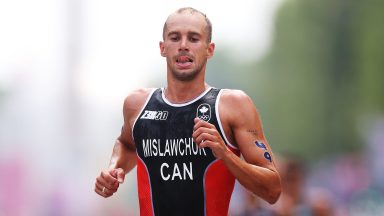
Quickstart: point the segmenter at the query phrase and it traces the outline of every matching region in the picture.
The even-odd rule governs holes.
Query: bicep
[[[154,91],[154,89],[139,89],[132,92],[125,98],[123,108],[124,123],[119,137],[119,141],[123,143],[127,148],[135,152],[136,148],[135,142],[133,136],[133,129],[134,123],[137,117],[140,113],[141,109],[144,104],[150,93]]]
[[[137,115],[137,107],[131,102],[134,101],[134,97],[133,100],[131,97],[127,97],[124,102],[123,111],[123,117],[124,121],[119,138],[118,139],[121,143],[125,145],[125,147],[129,149],[130,150],[135,151],[136,147],[133,136],[133,131],[132,129],[136,115]]]
[[[122,127],[120,136],[118,138],[119,141],[128,149],[132,151],[134,151],[136,150],[136,146],[133,138],[132,131],[131,127],[126,123],[124,123],[124,125]]]
[[[264,137],[259,137],[254,134],[254,130],[251,124],[250,127],[239,128],[234,132],[235,136],[236,142],[245,161],[249,162],[248,163],[274,170],[274,161],[271,149],[267,141]]]
[[[232,129],[235,140],[238,147],[245,161],[252,164],[270,169],[275,171],[274,161],[271,147],[269,145],[264,135],[260,118],[255,106],[251,100],[247,97],[245,101],[243,101],[244,106],[243,106],[238,110],[238,114],[233,119]]]

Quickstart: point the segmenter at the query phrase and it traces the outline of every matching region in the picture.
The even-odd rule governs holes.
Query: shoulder
[[[220,99],[220,103],[222,103],[226,105],[226,106],[233,107],[233,106],[237,107],[240,105],[253,105],[253,101],[252,100],[244,91],[235,89],[223,89],[221,95]]]
[[[142,88],[134,90],[127,95],[124,100],[124,112],[132,113],[129,111],[135,111],[141,109],[147,99],[150,95],[155,89],[156,88]]]
[[[137,89],[131,92],[125,97],[124,102],[124,107],[134,107],[141,103],[140,102],[144,103],[147,99],[150,94],[156,89],[154,88],[139,88],[141,89]]]
[[[235,125],[242,124],[258,116],[257,110],[255,105],[253,101],[245,92],[241,90],[227,89],[223,89],[220,98],[220,114],[226,119],[227,119],[229,124],[233,126]]]

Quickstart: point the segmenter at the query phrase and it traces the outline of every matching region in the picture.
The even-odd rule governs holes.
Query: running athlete
[[[205,81],[206,61],[214,55],[215,44],[211,42],[212,26],[207,16],[194,8],[181,8],[167,18],[163,30],[163,41],[159,43],[161,55],[167,59],[167,84],[165,88],[151,89],[142,89],[134,91],[126,97],[123,108],[124,124],[120,135],[115,142],[109,168],[103,171],[96,179],[95,192],[104,197],[109,197],[115,193],[129,171],[137,165],[138,193],[141,216],[158,215],[170,216],[179,215],[208,216],[228,214],[228,208],[234,185],[236,179],[251,192],[272,204],[276,202],[281,192],[280,178],[275,166],[272,150],[263,134],[260,118],[253,102],[244,92],[239,90],[219,89],[209,86]]]

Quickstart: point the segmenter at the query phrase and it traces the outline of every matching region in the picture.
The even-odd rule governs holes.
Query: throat
[[[210,88],[208,85],[205,85],[204,88],[202,88],[194,90],[188,87],[183,88],[181,89],[179,88],[174,90],[171,88],[165,87],[163,90],[163,95],[165,99],[172,103],[176,104],[180,104],[187,103],[201,96],[204,92]]]

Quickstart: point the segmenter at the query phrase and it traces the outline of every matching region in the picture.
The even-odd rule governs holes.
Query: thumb
[[[116,168],[116,177],[119,183],[123,183],[124,181],[125,176],[125,172],[122,168],[118,168],[117,170]]]

